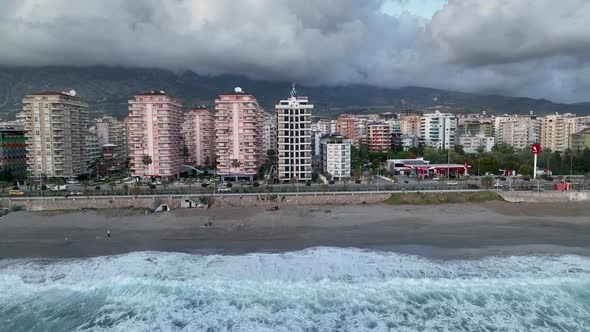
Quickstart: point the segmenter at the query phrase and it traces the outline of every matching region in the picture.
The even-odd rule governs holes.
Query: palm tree
[[[186,182],[188,185],[188,186],[190,190],[194,181],[192,177],[193,176],[189,176],[186,180]]]
[[[115,181],[111,180],[110,180],[108,184],[110,188],[111,191],[115,191],[114,190],[116,186],[116,185]]]
[[[241,162],[237,159],[235,159],[231,162],[231,166],[234,168],[239,168],[241,166]]]
[[[142,163],[144,166],[144,168],[145,172],[144,177],[146,173],[147,175],[147,167],[152,164],[153,161],[151,156],[147,155],[143,155],[142,158]]]
[[[135,182],[133,187],[132,190],[133,195],[135,196],[139,195],[141,189],[140,188],[140,184],[139,182]]]

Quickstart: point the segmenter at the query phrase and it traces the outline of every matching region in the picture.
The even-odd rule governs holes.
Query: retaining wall
[[[161,204],[167,204],[173,209],[180,208],[182,200],[187,198],[197,202],[201,196],[212,202],[212,208],[236,207],[254,207],[259,206],[266,207],[286,205],[316,205],[377,203],[385,201],[390,195],[385,193],[373,194],[339,194],[325,193],[327,194],[272,195],[262,195],[224,196],[195,195],[182,197],[174,196],[144,197],[138,196],[137,198],[129,197],[72,197],[68,198],[58,197],[50,197],[41,199],[13,198],[6,198],[1,200],[1,206],[9,209],[14,206],[20,206],[28,211],[80,210],[85,209],[117,209],[138,208],[155,209]]]
[[[581,202],[590,201],[590,192],[586,191],[545,191],[541,192],[525,191],[515,191],[505,192],[503,191],[498,193],[507,201],[516,203],[523,202]]]

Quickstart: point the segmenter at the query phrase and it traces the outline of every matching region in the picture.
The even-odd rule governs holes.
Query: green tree
[[[527,164],[522,164],[518,169],[518,174],[527,175],[532,175],[533,171],[533,167],[531,165]]]
[[[481,179],[481,183],[482,187],[486,188],[487,189],[491,188],[493,184],[493,178],[489,176],[486,176]]]

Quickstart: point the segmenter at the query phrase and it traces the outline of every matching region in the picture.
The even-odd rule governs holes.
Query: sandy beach
[[[590,205],[581,203],[555,204],[536,203],[516,204],[501,202],[490,202],[479,204],[463,204],[428,206],[351,205],[345,206],[299,206],[283,207],[276,211],[269,211],[263,208],[189,209],[157,214],[123,210],[46,213],[14,212],[0,219],[0,258],[51,257],[81,257],[120,254],[135,251],[164,251],[198,253],[241,253],[267,251],[287,251],[319,246],[391,249],[434,256],[466,256],[543,253],[570,253],[586,255],[590,252]]]

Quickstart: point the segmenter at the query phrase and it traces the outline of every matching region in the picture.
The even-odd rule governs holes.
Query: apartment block
[[[541,127],[540,132],[541,136],[540,139],[541,149],[549,149],[553,151],[561,152],[571,147],[570,140],[571,135],[577,132],[577,126],[578,118],[573,114],[568,113],[566,114],[562,114],[548,115],[540,119],[540,123]]]
[[[495,138],[486,136],[480,132],[476,134],[462,134],[457,136],[457,144],[461,145],[463,149],[466,153],[477,153],[478,151],[487,152],[491,151],[495,144]]]
[[[537,143],[539,140],[539,126],[537,118],[533,116],[521,116],[514,115],[510,116],[501,116],[494,119],[495,144],[506,144],[511,146],[518,150],[530,148],[533,143]]]
[[[435,111],[434,113],[427,113],[422,116],[420,122],[420,141],[427,146],[433,147],[439,149],[452,149],[455,145],[455,137],[457,125],[457,120],[454,114],[448,113],[443,113],[439,111]]]
[[[25,114],[27,147],[27,168],[33,176],[45,175],[51,177],[74,177],[87,173],[89,159],[86,148],[86,135],[88,128],[88,106],[73,90],[68,93],[51,91],[27,95],[23,100],[23,110]]]
[[[351,140],[339,134],[333,134],[320,140],[320,167],[323,173],[328,174],[336,181],[351,177]]]
[[[388,151],[391,147],[392,141],[391,132],[391,128],[389,124],[381,122],[373,122],[367,124],[367,129],[366,144],[368,145],[369,151],[374,152]]]
[[[265,162],[265,155],[263,143],[263,111],[253,95],[244,93],[242,89],[238,87],[231,93],[221,95],[215,101],[215,129],[217,174],[223,180],[228,177],[253,179],[257,176],[259,168]]]
[[[308,181],[312,179],[312,153],[311,130],[311,119],[312,111],[314,106],[308,102],[308,97],[299,96],[294,86],[290,98],[281,101],[275,107],[277,113],[278,127],[278,176],[280,181],[287,181],[294,179],[301,181]]]
[[[263,146],[264,144],[263,150],[265,154],[269,150],[277,150],[277,119],[276,115],[264,114],[263,131]]]
[[[340,115],[336,121],[336,129],[337,133],[339,133],[343,136],[351,140],[353,145],[358,146],[359,144],[359,129],[357,128],[358,118],[354,115],[348,114]]]
[[[96,127],[90,127],[86,134],[85,139],[85,148],[88,155],[88,159],[90,163],[97,160],[101,155],[101,143],[100,145],[96,130]]]
[[[95,120],[96,132],[99,146],[108,145],[113,150],[112,159],[122,161],[126,160],[128,155],[126,130],[124,122],[110,116],[103,116]]]
[[[590,128],[588,128],[573,134],[572,133],[570,138],[571,142],[571,149],[574,151],[581,151],[585,149],[590,149]]]
[[[213,165],[215,161],[215,122],[214,114],[211,110],[204,106],[198,106],[190,110],[184,114],[184,120],[182,126],[182,131],[184,142],[184,148],[186,148],[186,159],[182,161],[192,166],[206,166]]]
[[[180,172],[182,145],[183,146],[181,131],[182,114],[180,101],[162,91],[149,91],[136,95],[128,101],[129,105],[129,118],[128,122],[129,140],[129,151],[131,175],[145,179],[150,178],[168,178],[176,176]]]
[[[414,135],[418,137],[419,137],[421,133],[421,129],[420,124],[421,116],[414,115],[411,115],[401,118],[400,123],[400,129],[402,134],[405,135]]]

